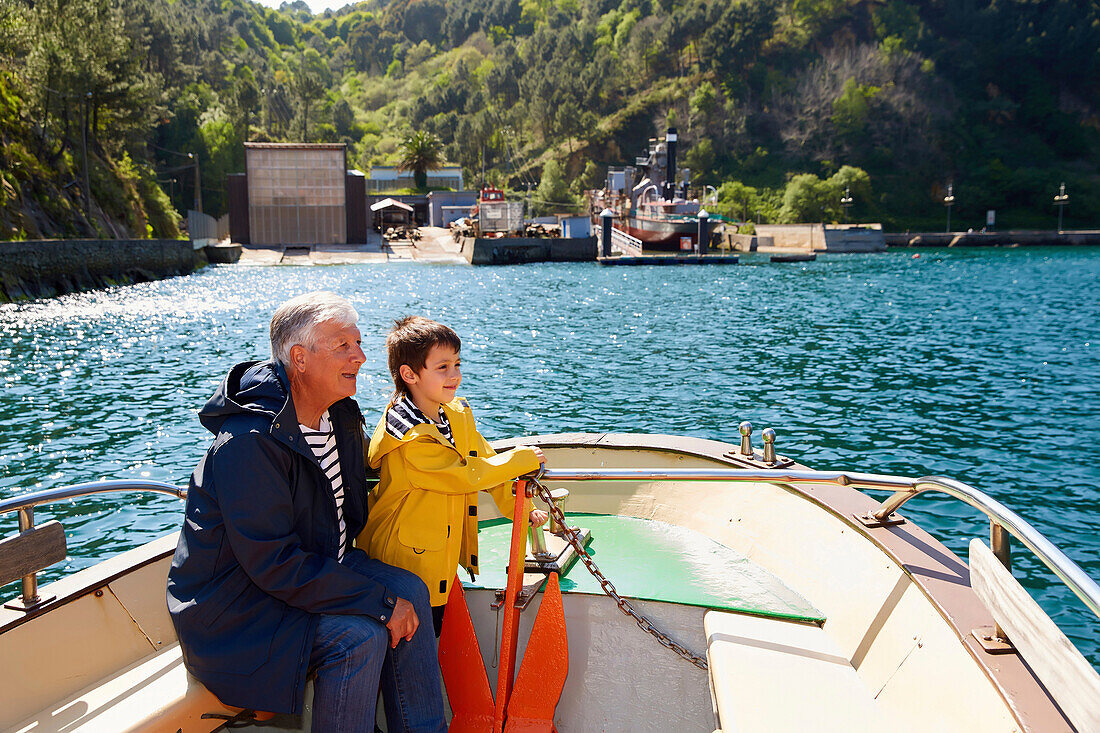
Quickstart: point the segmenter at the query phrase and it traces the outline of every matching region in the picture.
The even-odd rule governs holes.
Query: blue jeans
[[[394,595],[411,602],[421,624],[411,641],[401,640],[393,650],[389,645],[389,633],[384,624],[369,616],[321,614],[314,639],[309,668],[315,676],[312,730],[324,733],[374,733],[376,703],[380,680],[388,728],[391,733],[433,733],[446,731],[436,644],[431,625],[432,611],[426,586],[415,574],[354,552],[343,561],[357,571],[385,585]]]

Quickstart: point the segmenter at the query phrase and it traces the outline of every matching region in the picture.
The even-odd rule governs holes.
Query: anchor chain
[[[707,670],[708,666],[705,658],[690,651],[659,630],[651,621],[641,614],[624,598],[619,595],[614,585],[600,570],[581,542],[574,528],[568,525],[563,511],[555,504],[550,495],[550,491],[536,477],[526,476],[523,478],[535,486],[539,497],[547,504],[549,512],[564,532],[564,537],[574,549],[585,566],[602,587],[604,593],[613,600],[623,613],[633,618],[640,628],[651,635],[663,646],[671,650],[700,669]]]

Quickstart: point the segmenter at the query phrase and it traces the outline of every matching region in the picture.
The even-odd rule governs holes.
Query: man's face
[[[361,338],[359,329],[354,326],[343,326],[327,320],[318,327],[316,344],[312,350],[300,346],[302,359],[300,373],[303,386],[314,400],[330,405],[341,399],[355,395],[357,374],[365,360],[365,355],[360,346]]]
[[[426,402],[435,405],[446,404],[454,399],[462,378],[460,369],[461,363],[459,352],[446,345],[437,344],[429,351],[423,368],[416,372],[414,380],[405,379],[416,403]]]

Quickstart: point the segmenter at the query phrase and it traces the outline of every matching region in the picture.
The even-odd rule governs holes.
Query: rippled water
[[[824,257],[797,266],[744,258],[746,266],[607,268],[588,263],[476,268],[406,264],[311,267],[216,266],[183,278],[0,308],[0,497],[87,480],[144,477],[184,484],[210,438],[194,416],[235,361],[267,357],[266,324],[274,308],[289,295],[326,288],[346,295],[358,308],[368,361],[361,371],[358,398],[368,416],[378,414],[389,392],[382,345],[389,322],[398,315],[420,312],[453,325],[463,338],[464,387],[487,437],[569,431],[624,431],[686,434],[736,442],[738,420],[777,428],[780,451],[813,466],[913,475],[942,474],[961,479],[999,498],[1034,523],[1094,578],[1100,578],[1100,248],[952,250]],[[177,529],[182,504],[164,497],[125,495],[38,511],[39,518],[64,518],[72,556],[48,578]],[[1095,665],[1100,657],[1100,627],[1089,611],[1018,549],[1017,574]],[[968,538],[989,534],[977,512],[944,497],[926,496],[907,504],[905,511],[965,558]]]

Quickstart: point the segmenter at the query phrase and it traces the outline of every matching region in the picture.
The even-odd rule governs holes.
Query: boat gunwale
[[[855,519],[880,508],[880,502],[856,489],[838,484],[791,484],[776,480],[775,485],[824,509],[868,540],[896,564],[943,618],[992,684],[1024,731],[1075,730],[1072,725],[1018,652],[990,655],[970,633],[975,629],[994,625],[993,618],[971,587],[969,565],[936,538],[909,519],[903,525],[868,527]],[[736,445],[703,438],[649,433],[557,433],[511,438],[490,442],[494,450],[505,450],[522,444],[544,448],[578,448],[624,450],[645,450],[688,455],[713,461],[735,468],[745,467],[725,456],[739,449]],[[797,462],[776,470],[813,470]],[[963,572],[949,566],[944,558],[955,561]]]
[[[43,595],[57,596],[27,611],[0,608],[0,635],[104,588],[120,578],[170,557],[174,554],[179,534],[177,530],[65,576],[39,588]]]

